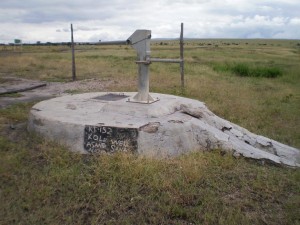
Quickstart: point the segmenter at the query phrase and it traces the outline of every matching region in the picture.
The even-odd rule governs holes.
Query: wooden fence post
[[[72,56],[72,80],[75,81],[76,79],[76,74],[75,59],[75,53],[74,44],[73,31],[73,27],[71,23],[71,40]]]
[[[184,62],[183,47],[184,44],[183,39],[183,23],[181,23],[180,41],[180,57],[181,61],[180,65],[181,79],[181,85],[182,89],[183,89],[185,85],[184,76]]]

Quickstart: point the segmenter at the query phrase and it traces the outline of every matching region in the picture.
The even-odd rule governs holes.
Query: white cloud
[[[293,18],[290,20],[290,24],[293,25],[300,25],[300,18]]]
[[[253,37],[270,38],[289,38],[300,39],[299,31],[300,17],[299,19],[300,4],[298,0],[180,0],[154,0],[150,2],[142,0],[108,0],[74,0],[70,1],[56,0],[47,1],[43,0],[5,0],[0,2],[0,42],[11,42],[15,38],[22,38],[24,42],[34,42],[38,40],[43,42],[52,41],[70,41],[70,23],[73,23],[75,33],[74,36],[76,41],[118,40],[127,38],[136,29],[152,29],[152,37],[169,37],[174,38],[179,36],[180,23],[185,22],[184,37],[205,38],[249,38]]]

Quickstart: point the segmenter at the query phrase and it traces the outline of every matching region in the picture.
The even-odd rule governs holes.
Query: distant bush
[[[224,65],[216,65],[212,68],[216,71],[223,72],[231,72],[239,76],[246,77],[257,77],[274,78],[282,75],[282,70],[278,68],[274,67],[264,67],[266,66],[254,67],[249,65],[245,63],[238,63],[231,65],[227,63]]]
[[[237,63],[239,64],[235,64],[231,69],[231,71],[237,75],[241,76],[254,77],[259,77],[274,78],[282,75],[282,71],[278,68],[274,67],[250,67],[249,65],[242,63]]]
[[[250,71],[249,67],[245,64],[237,64],[233,66],[230,69],[231,71],[240,76],[248,76],[250,75]]]

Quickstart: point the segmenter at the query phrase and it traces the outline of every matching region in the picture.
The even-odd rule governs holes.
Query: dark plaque
[[[86,125],[84,131],[84,149],[91,153],[97,153],[102,151],[111,153],[116,152],[137,152],[137,145],[138,129],[134,128],[123,128],[104,126],[94,126]]]

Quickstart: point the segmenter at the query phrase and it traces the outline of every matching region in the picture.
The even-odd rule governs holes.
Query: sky
[[[73,24],[75,42],[89,42],[100,41],[125,40],[137,29],[148,29],[152,31],[152,38],[179,38],[180,24],[184,22],[184,37],[189,38],[245,38],[300,39],[300,0],[153,0],[149,1],[145,0],[46,0],[0,0],[0,43],[12,43],[16,39],[21,39],[23,43],[50,42],[70,42],[70,24]]]

